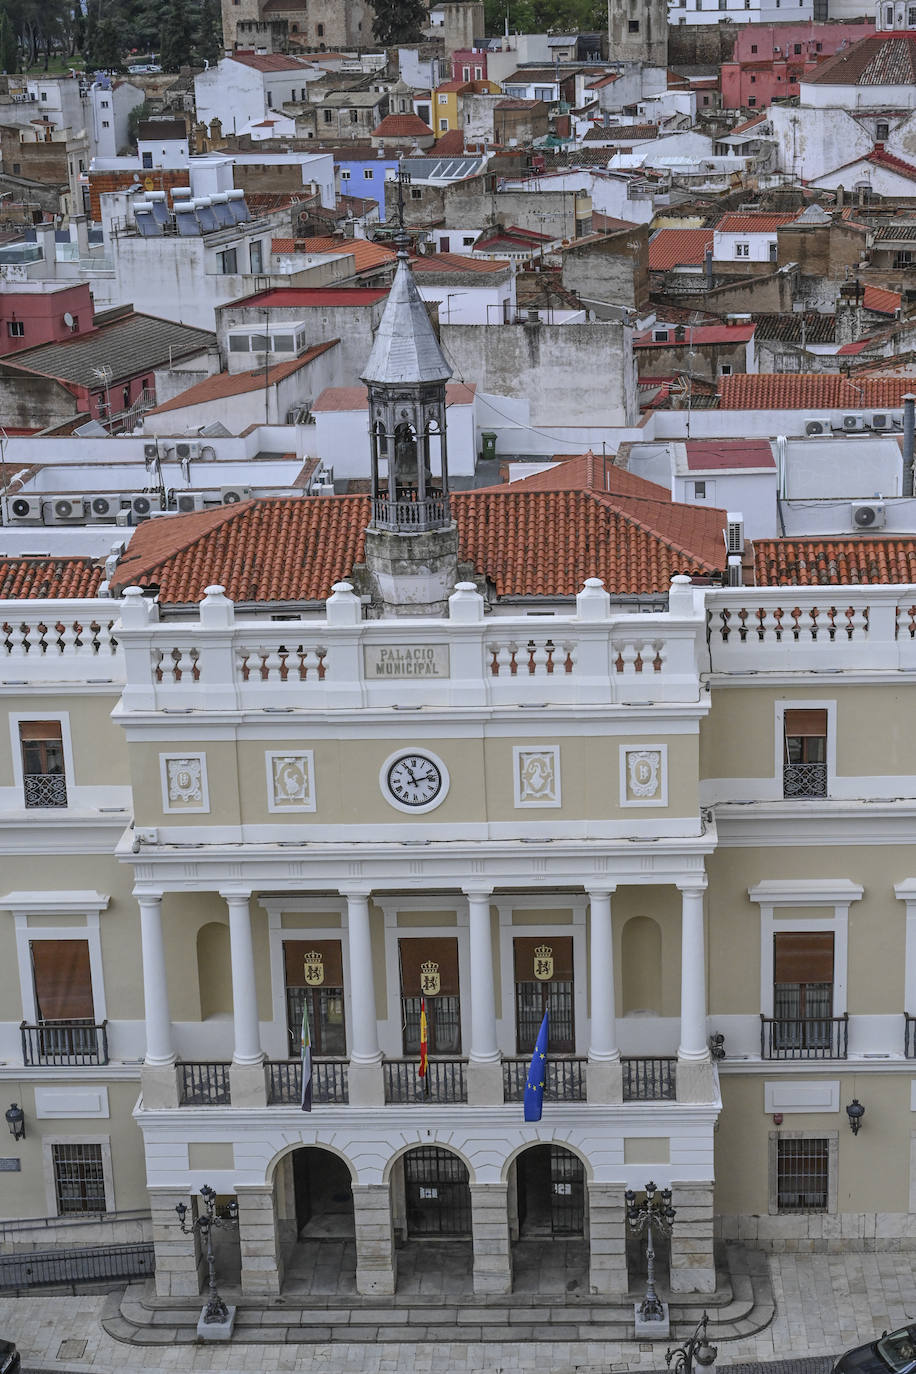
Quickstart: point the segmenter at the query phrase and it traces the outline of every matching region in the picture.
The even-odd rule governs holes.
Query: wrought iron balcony
[[[24,781],[25,808],[55,808],[68,806],[65,774],[24,774]]]
[[[312,1104],[348,1104],[348,1062],[344,1059],[325,1059],[312,1058]],[[302,1084],[302,1060],[269,1061],[268,1105],[297,1105],[301,1104]]]
[[[59,1065],[64,1066],[103,1065],[108,1064],[107,1020],[97,1024],[87,1019],[53,1021],[47,1020],[33,1024],[21,1023],[20,1027],[23,1061],[25,1065]]]
[[[827,765],[823,763],[784,764],[783,773],[783,798],[819,798],[827,796]]]
[[[449,499],[446,495],[429,496],[423,500],[401,499],[393,501],[385,497],[373,498],[372,527],[379,530],[417,533],[437,529],[448,525],[450,521]]]
[[[190,1062],[184,1061],[179,1064],[179,1101],[181,1105],[205,1106],[212,1105],[229,1105],[231,1101],[229,1073],[230,1066],[228,1062]]]
[[[768,1060],[811,1059],[846,1059],[848,1051],[848,1013],[838,1017],[768,1018],[761,1015],[761,1059]]]
[[[629,1056],[622,1058],[623,1082],[623,1101],[676,1100],[676,1057],[655,1057]]]
[[[386,1059],[383,1064],[386,1103],[419,1103],[426,1102],[449,1103],[467,1102],[467,1059],[429,1058],[426,1084],[418,1074],[419,1058],[398,1059]]]
[[[586,1100],[586,1067],[587,1061],[585,1057],[547,1058],[544,1095],[546,1100],[570,1102]],[[503,1085],[505,1102],[522,1102],[532,1055],[503,1058]]]

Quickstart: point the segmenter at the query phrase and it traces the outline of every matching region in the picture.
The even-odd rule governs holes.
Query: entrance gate
[[[521,1237],[551,1236],[572,1238],[584,1236],[585,1202],[584,1168],[581,1160],[565,1148],[555,1145],[538,1145],[526,1150],[517,1160],[519,1232]]]
[[[408,1238],[437,1237],[465,1238],[471,1236],[471,1203],[468,1170],[457,1156],[437,1147],[421,1147],[409,1151],[404,1158],[407,1232]]]

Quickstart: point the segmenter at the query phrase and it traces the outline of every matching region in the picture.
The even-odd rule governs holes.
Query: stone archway
[[[278,1236],[285,1276],[284,1293],[353,1294],[356,1290],[355,1222],[351,1170],[345,1160],[335,1153],[319,1146],[297,1147],[281,1158],[274,1173],[274,1197]]]
[[[391,1200],[394,1229],[399,1242],[397,1292],[435,1292],[439,1283],[443,1295],[463,1286],[471,1292],[473,1260],[471,1187],[468,1166],[455,1152],[435,1145],[410,1148],[394,1162],[390,1177]]]

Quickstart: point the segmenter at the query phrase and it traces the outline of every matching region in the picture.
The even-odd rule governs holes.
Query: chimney
[[[71,224],[75,225],[76,235],[76,240],[80,258],[85,258],[89,256],[89,241],[88,220],[87,215],[71,215]]]
[[[903,396],[904,408],[903,453],[903,496],[914,496],[914,431],[916,431],[916,396],[910,392]]]
[[[34,226],[37,245],[41,248],[44,264],[44,276],[53,278],[56,274],[56,249],[55,226],[53,221],[42,221]]]

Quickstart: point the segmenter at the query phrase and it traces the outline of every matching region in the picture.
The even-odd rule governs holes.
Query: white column
[[[355,1064],[377,1065],[382,1060],[378,1037],[369,913],[369,890],[350,890],[344,893],[348,904],[348,939],[350,966],[352,1043],[350,1059]]]
[[[146,1053],[144,1063],[160,1068],[175,1065],[176,1058],[173,1046],[162,922],[162,895],[138,895],[140,915],[146,1035]]]
[[[611,905],[611,895],[616,889],[615,885],[586,888],[590,903],[590,977],[591,1033],[588,1057],[590,1062],[614,1063],[619,1061],[620,1055],[617,1043]]]
[[[469,905],[469,926],[471,1029],[470,1061],[478,1063],[499,1063],[500,1055],[497,1043],[490,902],[492,886],[470,889],[463,889]]]
[[[691,879],[689,884],[678,884],[682,897],[681,1015],[681,1029],[678,1059],[701,1061],[709,1058],[706,1028],[706,994],[704,912],[703,906],[706,883],[705,878],[699,880]]]
[[[260,1065],[264,1059],[260,1039],[250,911],[250,893],[225,892],[221,894],[228,905],[229,916],[235,1047],[232,1062],[237,1065]]]

